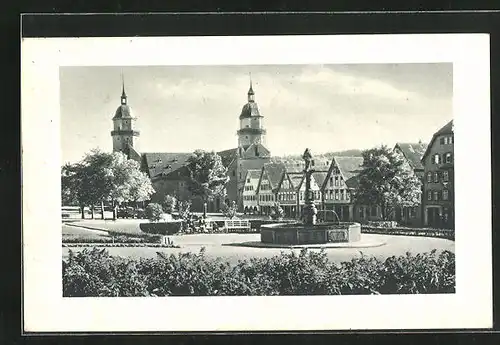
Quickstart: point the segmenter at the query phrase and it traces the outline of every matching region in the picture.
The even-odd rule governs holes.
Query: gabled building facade
[[[454,228],[454,219],[455,215],[454,208],[454,136],[453,119],[437,131],[433,136],[423,156],[421,161],[424,167],[424,172],[423,195],[422,199],[424,218],[424,226],[439,228]]]
[[[258,204],[260,213],[266,215],[270,215],[272,207],[278,202],[277,197],[277,193],[278,187],[282,179],[283,175],[285,171],[285,165],[282,163],[267,163],[262,168],[260,177],[256,193],[258,197]]]
[[[337,216],[342,221],[352,221],[366,218],[363,206],[360,205],[362,212],[356,212],[354,202],[352,195],[358,184],[357,177],[362,168],[363,161],[363,157],[343,157],[335,156],[332,160],[328,171],[321,187],[323,194],[323,210],[325,210],[325,219],[330,220],[336,220]]]
[[[243,188],[243,209],[245,214],[256,214],[260,211],[258,209],[257,190],[262,170],[250,169],[252,170],[247,170],[245,181]]]
[[[412,170],[422,183],[423,187],[424,167],[421,161],[424,154],[427,148],[426,144],[420,142],[418,143],[397,143],[394,148],[394,151],[398,153],[403,157],[408,168]],[[411,226],[422,226],[423,214],[422,202],[417,207],[398,207],[395,211],[395,220],[400,224]]]

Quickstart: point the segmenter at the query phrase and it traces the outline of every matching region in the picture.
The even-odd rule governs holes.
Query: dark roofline
[[[453,134],[453,120],[452,120],[448,122],[437,131],[433,134],[432,138],[427,147],[421,159],[421,163],[425,166],[424,162],[426,158],[429,153],[431,147],[433,146],[434,142],[439,135],[448,134]],[[450,125],[451,123],[451,128],[449,131],[445,128]]]

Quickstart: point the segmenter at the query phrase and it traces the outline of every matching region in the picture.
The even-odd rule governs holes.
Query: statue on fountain
[[[314,198],[311,194],[311,176],[314,171],[311,167],[311,164],[313,160],[312,154],[307,147],[302,157],[305,163],[304,171],[306,180],[305,189],[305,196],[304,219],[304,223],[307,225],[316,225],[317,213],[318,212],[314,203]]]

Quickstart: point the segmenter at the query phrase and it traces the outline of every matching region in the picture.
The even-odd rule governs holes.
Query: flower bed
[[[166,255],[153,259],[138,259],[110,256],[106,250],[94,248],[75,252],[70,250],[68,259],[63,261],[63,297],[74,297],[179,296],[295,295],[342,295],[365,294],[430,294],[455,292],[455,254],[448,251],[439,252],[433,251],[415,255],[408,253],[404,256],[392,257],[382,260],[372,257],[363,256],[339,264],[329,261],[325,252],[311,252],[304,250],[299,254],[292,252],[288,254],[283,253],[270,258],[254,258],[240,260],[238,264],[232,265],[219,258],[205,258],[203,249],[200,253],[181,253]]]
[[[376,227],[365,225],[361,225],[361,233],[375,234],[396,235],[417,236],[432,237],[448,239],[453,240],[455,239],[455,231],[451,229],[444,229],[422,228],[417,228],[403,227],[399,226],[394,228]]]

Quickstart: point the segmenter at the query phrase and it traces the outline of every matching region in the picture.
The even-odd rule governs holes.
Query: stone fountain
[[[361,240],[361,224],[352,222],[331,222],[317,223],[317,215],[318,211],[314,203],[314,198],[311,191],[311,177],[314,171],[312,167],[312,156],[308,148],[306,149],[302,157],[305,163],[304,173],[305,175],[305,193],[304,222],[261,225],[261,242],[269,244],[290,245],[320,244],[357,242]]]

